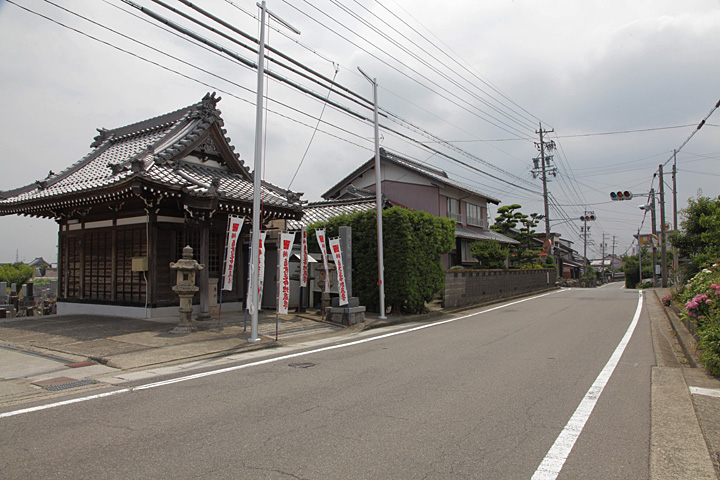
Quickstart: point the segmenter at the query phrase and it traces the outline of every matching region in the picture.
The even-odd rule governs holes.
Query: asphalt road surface
[[[638,311],[639,294],[612,284],[602,288],[564,290],[457,316],[449,321],[382,329],[350,337],[342,344],[291,357],[273,354],[258,362],[257,355],[219,372],[209,371],[187,378],[134,385],[135,389],[108,390],[109,395],[0,418],[0,477],[7,479],[48,478],[126,478],[339,479],[645,479],[649,478],[651,368],[655,362],[647,310]]]

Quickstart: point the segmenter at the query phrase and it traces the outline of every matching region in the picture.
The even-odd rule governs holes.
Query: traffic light
[[[610,196],[613,201],[626,200],[630,200],[634,197],[633,196],[632,192],[628,191],[618,191],[616,192],[612,192],[611,191]]]
[[[586,215],[580,216],[580,221],[594,221],[596,218],[597,217],[593,214],[590,214]]]

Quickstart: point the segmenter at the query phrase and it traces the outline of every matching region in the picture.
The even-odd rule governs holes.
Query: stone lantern
[[[170,268],[177,271],[177,284],[171,288],[178,294],[180,301],[180,305],[179,309],[180,321],[178,325],[169,333],[191,333],[194,329],[191,322],[193,309],[192,306],[192,300],[199,287],[195,285],[196,277],[196,273],[205,267],[193,259],[193,250],[189,245],[183,248],[183,257],[176,263],[170,263]]]

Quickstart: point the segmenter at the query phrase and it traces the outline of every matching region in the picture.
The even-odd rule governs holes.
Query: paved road
[[[328,479],[347,478],[380,479],[446,479],[450,478],[525,479],[645,479],[649,477],[651,368],[655,362],[647,313],[643,309],[627,346],[612,373],[604,369],[632,325],[639,294],[611,285],[600,289],[559,291],[407,332],[407,328],[357,335],[350,346],[321,350],[290,358],[258,360],[258,353],[224,372],[172,383],[136,384],[133,391],[0,419],[0,473],[3,478],[164,478]],[[566,461],[558,461],[552,444],[574,441],[573,432],[580,433]],[[567,424],[575,412],[590,414],[585,424]],[[598,399],[598,379],[602,371],[609,375]],[[296,363],[314,364],[302,369]],[[556,462],[542,462],[550,455]]]

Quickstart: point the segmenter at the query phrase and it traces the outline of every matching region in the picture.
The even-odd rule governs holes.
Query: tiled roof
[[[448,185],[464,191],[484,198],[488,201],[495,204],[499,204],[500,200],[494,198],[476,189],[456,180],[450,178],[446,172],[409,159],[381,148],[380,151],[381,161],[393,163],[422,175],[442,184]],[[345,186],[353,181],[360,175],[366,171],[374,168],[374,158],[372,158],[354,171],[322,195],[323,198],[331,198],[340,195]]]
[[[126,188],[136,180],[193,196],[215,196],[221,204],[238,202],[252,203],[253,191],[252,175],[231,146],[216,104],[220,99],[208,94],[198,103],[167,114],[111,130],[99,129],[100,133],[91,145],[94,149],[82,159],[58,174],[49,173],[48,177],[28,186],[0,193],[0,214],[27,213],[33,214],[52,205],[63,206],[66,199],[73,198],[73,205],[81,204],[84,199],[91,204],[93,198],[104,192]],[[290,203],[281,193],[288,193],[268,184],[263,191],[263,202],[266,207],[299,211],[299,207]],[[212,151],[213,162],[194,162],[182,159],[190,153],[203,155],[206,148]]]
[[[460,226],[456,226],[456,237],[474,240],[489,241],[494,240],[504,244],[519,244],[518,241],[502,234],[491,230],[479,230]]]
[[[303,207],[303,216],[301,220],[288,220],[286,228],[290,231],[300,230],[302,228],[316,222],[325,222],[337,216],[344,214],[352,214],[357,212],[374,210],[377,204],[374,196],[359,199],[337,200],[313,202],[309,203]]]

